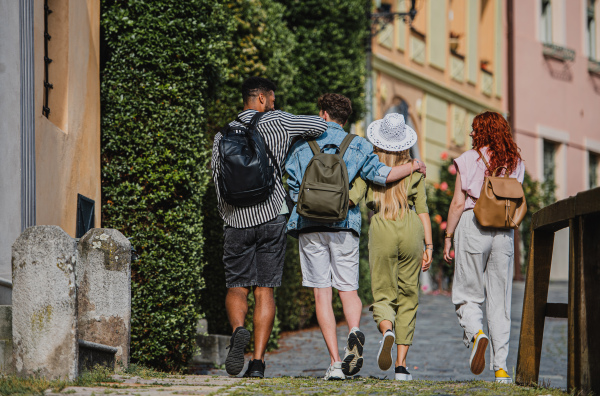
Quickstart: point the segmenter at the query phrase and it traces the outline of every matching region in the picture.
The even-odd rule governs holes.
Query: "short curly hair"
[[[319,97],[317,105],[320,110],[327,112],[332,120],[339,123],[344,124],[352,113],[352,107],[350,99],[340,94],[330,93],[326,93]]]
[[[248,103],[250,97],[256,96],[260,93],[266,94],[270,91],[277,91],[277,86],[273,82],[265,78],[257,77],[249,77],[243,82],[242,87],[242,96],[244,104]]]

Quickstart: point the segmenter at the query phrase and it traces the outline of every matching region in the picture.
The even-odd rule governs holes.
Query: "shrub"
[[[103,0],[101,18],[103,45],[101,77],[103,225],[117,229],[132,238],[140,259],[132,264],[132,330],[131,339],[132,361],[167,370],[177,370],[185,366],[192,354],[197,320],[201,314],[198,297],[203,284],[201,276],[203,247],[201,205],[208,180],[207,161],[209,153],[204,132],[206,120],[205,109],[221,75],[230,23],[226,7],[216,0],[193,0],[178,2],[162,0]]]
[[[532,215],[544,207],[555,202],[555,185],[552,180],[541,182],[533,180],[527,171],[525,173],[523,187],[528,208],[528,211],[519,228],[521,239],[523,245],[522,258],[524,264],[521,268],[523,274],[525,273],[528,264],[530,243],[531,243],[531,225]]]
[[[446,263],[443,258],[444,235],[447,224],[447,218],[450,205],[454,193],[456,173],[453,167],[453,159],[447,157],[447,153],[442,153],[442,163],[440,169],[440,183],[426,184],[427,198],[427,202],[430,214],[432,229],[432,240],[434,245],[433,258],[430,271],[433,278],[437,285],[438,290],[442,290],[450,288],[454,268],[453,264]]]
[[[289,60],[298,68],[298,73],[289,91],[287,99],[291,112],[298,114],[316,114],[318,110],[316,104],[317,99],[321,94],[329,92],[338,93],[346,96],[352,100],[353,113],[348,125],[362,118],[365,110],[364,95],[366,53],[365,46],[370,21],[367,16],[371,5],[369,1],[357,0],[334,0],[330,1],[310,0],[277,0],[286,7],[285,22],[294,34],[297,44]]]

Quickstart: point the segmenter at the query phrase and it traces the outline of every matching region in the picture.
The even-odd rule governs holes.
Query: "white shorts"
[[[299,238],[299,244],[300,260],[303,278],[303,286],[317,288],[333,287],[340,291],[350,291],[358,289],[359,269],[359,237],[350,231],[340,231],[336,232],[322,232],[300,233]]]

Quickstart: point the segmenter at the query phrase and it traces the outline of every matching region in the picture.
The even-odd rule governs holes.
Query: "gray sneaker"
[[[336,362],[329,366],[329,367],[324,377],[324,380],[344,380],[345,376],[342,370],[342,362]]]
[[[342,370],[345,375],[350,376],[357,374],[363,366],[363,348],[365,341],[365,336],[358,328],[354,327],[349,334],[347,342],[347,346],[345,349],[345,355],[342,364]]]

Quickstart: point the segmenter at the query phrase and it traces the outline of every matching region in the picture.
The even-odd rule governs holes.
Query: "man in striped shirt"
[[[285,234],[287,207],[285,200],[286,194],[281,179],[277,176],[274,191],[267,200],[256,205],[248,207],[232,206],[225,202],[221,194],[218,181],[220,169],[219,144],[222,136],[219,132],[214,139],[212,162],[212,173],[217,195],[219,212],[225,223],[224,232],[224,262],[228,292],[226,298],[226,309],[233,332],[226,361],[226,370],[231,375],[238,375],[244,367],[244,349],[250,339],[250,332],[243,327],[248,308],[247,297],[252,287],[255,296],[254,325],[255,348],[253,357],[244,376],[263,377],[265,368],[264,355],[275,317],[274,287],[280,287],[285,256],[286,238]],[[260,119],[257,128],[278,163],[269,163],[276,169],[282,169],[291,140],[299,135],[304,138],[319,137],[327,128],[327,122],[317,116],[297,116],[281,111],[274,111],[276,85],[269,80],[253,76],[243,83],[242,90],[244,108],[237,118],[247,124],[257,112],[267,112]],[[240,122],[234,121],[229,126],[241,128]]]

